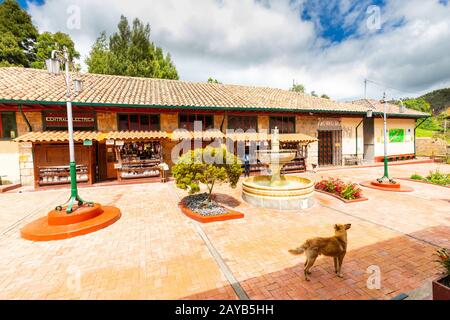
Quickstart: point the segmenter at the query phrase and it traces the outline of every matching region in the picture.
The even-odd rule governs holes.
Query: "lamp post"
[[[71,80],[69,69],[69,65],[70,61],[69,57],[69,53],[66,47],[64,46],[62,51],[56,50],[52,50],[51,58],[46,60],[47,70],[52,73],[59,74],[60,70],[60,63],[64,63],[65,72],[66,94],[67,117],[69,140],[70,177],[71,187],[71,194],[69,200],[63,205],[56,207],[56,210],[61,211],[63,206],[67,204],[66,212],[69,214],[73,212],[73,207],[76,202],[79,206],[86,204],[92,207],[93,203],[85,201],[79,196],[77,187],[76,174],[76,166],[74,146],[73,125],[72,105]],[[74,82],[75,96],[83,90],[83,84],[81,80],[75,79]]]
[[[393,179],[389,178],[388,165],[388,145],[387,124],[387,108],[386,93],[384,93],[383,96],[383,100],[380,101],[383,103],[384,108],[383,109],[383,126],[384,148],[384,172],[383,177],[377,179],[377,181],[381,183],[385,181],[386,180],[390,183],[394,184],[396,183]]]

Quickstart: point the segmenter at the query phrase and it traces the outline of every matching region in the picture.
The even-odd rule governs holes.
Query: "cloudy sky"
[[[131,19],[135,17],[150,23],[152,41],[171,53],[182,80],[195,81],[205,81],[211,76],[225,83],[257,85],[288,89],[294,80],[305,85],[308,92],[314,90],[320,94],[325,93],[335,99],[344,100],[359,98],[364,95],[364,79],[370,79],[380,84],[368,83],[368,97],[380,98],[384,89],[391,98],[416,96],[436,88],[450,87],[450,0],[217,0],[45,0],[21,1],[22,6],[27,9],[40,31],[63,31],[71,35],[83,57],[87,55],[93,42],[103,30],[110,34],[115,31],[121,14]]]

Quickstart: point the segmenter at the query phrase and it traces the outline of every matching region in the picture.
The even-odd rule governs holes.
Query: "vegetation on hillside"
[[[450,88],[443,88],[445,89],[441,89],[433,91],[422,96],[421,98],[427,101],[430,105],[430,107],[434,115],[438,115],[445,111],[447,109],[446,108],[450,107]]]

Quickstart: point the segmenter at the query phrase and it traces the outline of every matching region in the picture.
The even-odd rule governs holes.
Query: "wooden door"
[[[318,134],[319,144],[318,142],[319,148],[319,165],[321,166],[328,165],[332,165],[333,163],[333,149],[334,144],[333,137],[333,132],[331,131],[319,131]]]
[[[113,179],[117,178],[117,169],[115,169],[115,165],[117,161],[115,153],[114,146],[108,146],[107,144],[106,149],[106,178],[109,179]]]

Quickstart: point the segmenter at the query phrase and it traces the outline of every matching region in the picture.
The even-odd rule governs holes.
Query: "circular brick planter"
[[[414,191],[414,189],[400,184],[394,184],[380,183],[376,181],[364,181],[358,184],[362,185],[361,186],[374,189],[383,191],[396,192],[410,192]]]
[[[219,215],[209,216],[204,216],[200,214],[193,211],[186,206],[183,199],[179,204],[179,206],[182,212],[187,216],[192,219],[202,223],[206,223],[236,219],[244,218],[244,214],[237,211],[232,210],[228,208],[224,207],[227,211],[227,213]]]
[[[321,190],[316,189],[315,191],[321,193],[334,197],[340,200],[345,203],[352,203],[366,201],[368,200],[368,198],[362,197],[354,199],[348,200],[343,198],[338,195],[328,192]]]

